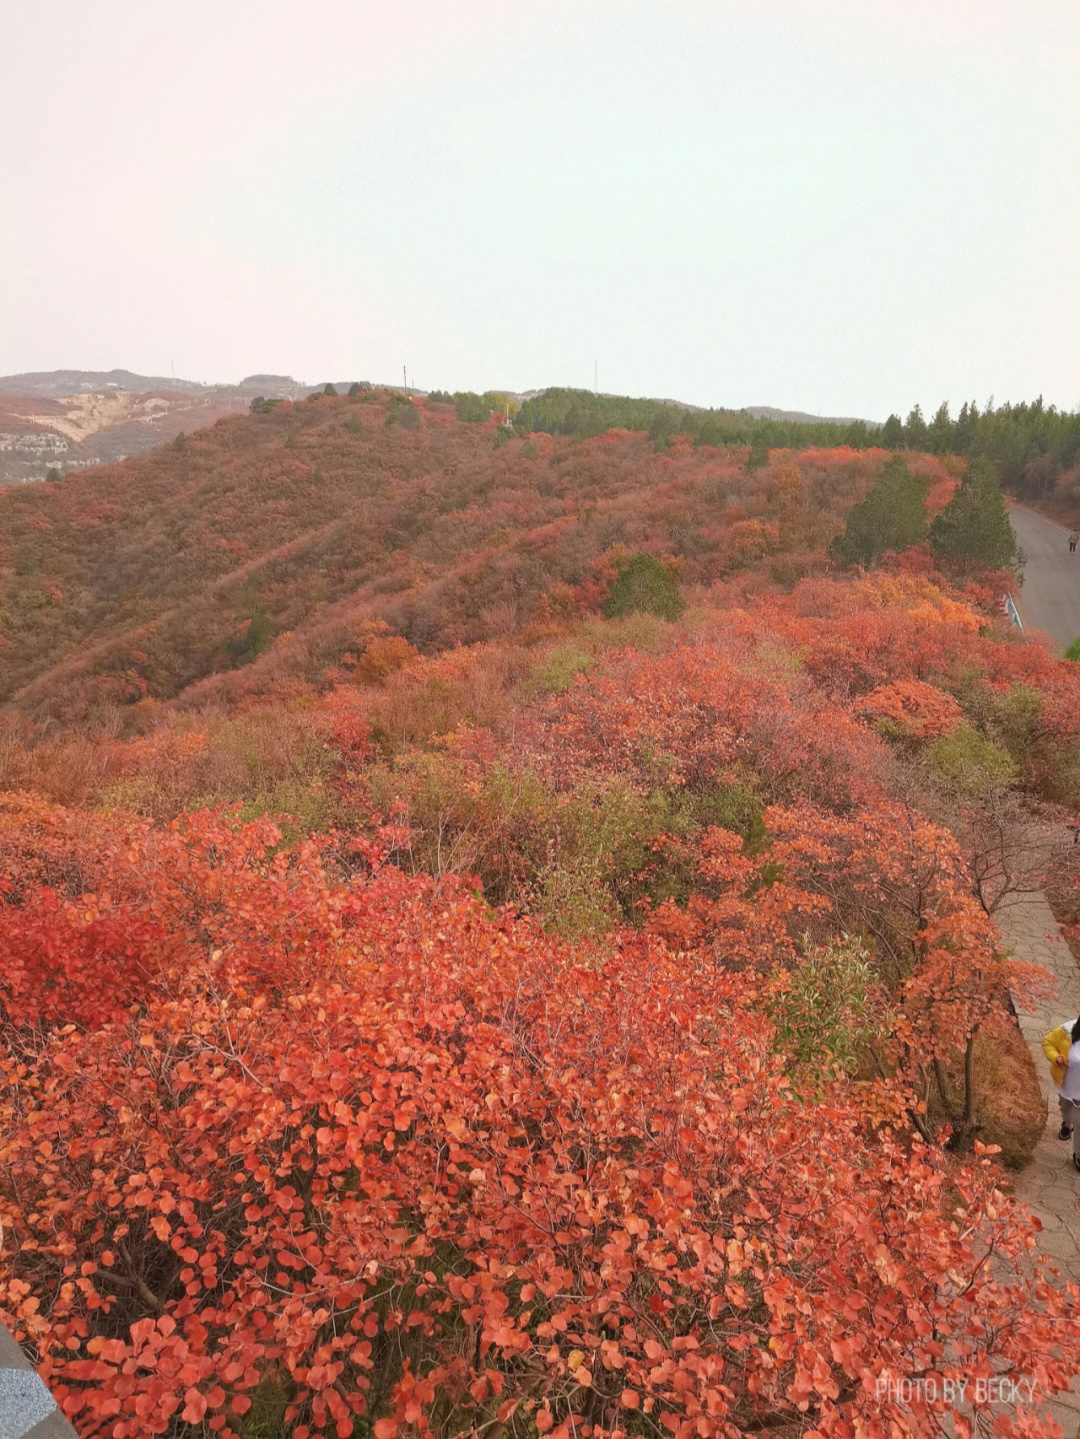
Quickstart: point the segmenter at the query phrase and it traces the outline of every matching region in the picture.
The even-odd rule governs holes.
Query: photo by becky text
[[[888,1375],[880,1375],[875,1382],[875,1397],[881,1403],[970,1405],[975,1406],[1032,1406],[1036,1381],[1027,1377],[985,1375],[969,1378],[931,1375],[901,1378]]]

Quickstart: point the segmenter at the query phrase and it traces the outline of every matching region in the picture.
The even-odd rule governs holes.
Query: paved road
[[[1068,549],[1068,532],[1059,525],[1029,510],[1013,506],[1008,513],[1026,558],[1023,587],[1018,606],[1025,628],[1044,631],[1060,654],[1080,633],[1080,549],[1072,555]]]

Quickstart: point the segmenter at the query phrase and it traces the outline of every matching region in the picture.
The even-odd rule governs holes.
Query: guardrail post
[[[1005,596],[1005,608],[1012,622],[1023,635],[1024,632],[1024,626],[1019,614],[1019,612],[1012,596]]]

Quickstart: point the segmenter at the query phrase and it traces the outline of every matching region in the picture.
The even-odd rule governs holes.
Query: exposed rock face
[[[249,375],[238,384],[205,385],[190,381],[138,375],[125,370],[97,371],[60,370],[0,377],[0,484],[44,479],[51,470],[67,471],[101,463],[114,462],[212,424],[224,416],[248,410],[254,397],[296,400],[323,386],[307,386],[288,376],[264,374]]]

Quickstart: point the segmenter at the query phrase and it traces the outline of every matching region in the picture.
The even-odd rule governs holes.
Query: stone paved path
[[[51,1395],[7,1330],[0,1325],[0,1439],[77,1439],[74,1429],[62,1417]]]
[[[1021,1031],[1033,1051],[1036,1070],[1048,1102],[1048,1120],[1029,1166],[1016,1177],[1014,1191],[1040,1218],[1043,1225],[1042,1246],[1058,1265],[1063,1275],[1080,1283],[1080,1177],[1071,1164],[1071,1146],[1056,1139],[1060,1121],[1056,1094],[1041,1047],[1042,1036],[1061,1023],[1069,1023],[1080,1014],[1080,973],[1044,895],[1040,892],[1012,896],[996,915],[1006,946],[1019,958],[1041,964],[1057,978],[1058,994],[1041,1002],[1031,1014],[1018,1008]],[[1069,1439],[1080,1437],[1080,1387],[1049,1406]]]

